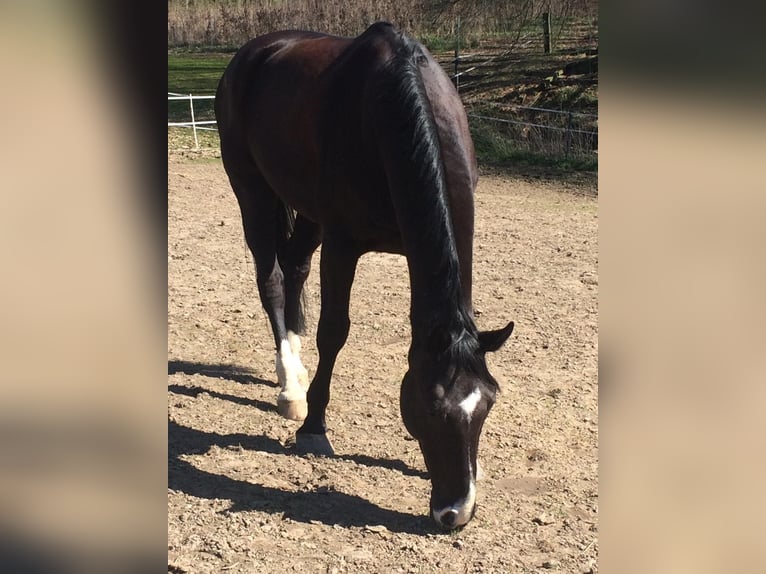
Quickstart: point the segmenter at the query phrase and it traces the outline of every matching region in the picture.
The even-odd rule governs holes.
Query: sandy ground
[[[169,154],[168,267],[168,422],[169,426],[168,571],[173,573],[372,572],[598,572],[598,421],[597,398],[598,313],[598,200],[580,185],[528,180],[484,172],[478,189],[474,266],[474,298],[479,328],[497,328],[514,319],[517,328],[506,346],[489,358],[489,367],[503,389],[484,427],[479,456],[486,477],[478,485],[479,510],[474,520],[460,532],[442,535],[427,518],[430,485],[417,443],[406,434],[398,409],[399,384],[407,366],[409,291],[404,258],[383,254],[367,254],[360,262],[352,294],[350,336],[337,361],[328,416],[336,457],[296,456],[285,446],[300,424],[280,418],[275,409],[277,390],[272,336],[258,298],[251,256],[245,246],[237,205],[218,158],[193,159]],[[311,374],[317,362],[314,335],[319,312],[318,253],[307,285],[309,334],[304,340],[303,361]]]

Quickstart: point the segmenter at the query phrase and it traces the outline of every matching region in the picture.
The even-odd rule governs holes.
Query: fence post
[[[196,123],[194,113],[193,102],[193,98],[192,94],[189,94],[191,121],[193,130],[195,146],[194,150],[197,151],[199,150],[199,146],[197,132]]]
[[[544,49],[544,53],[548,54],[551,53],[551,45],[550,41],[551,31],[551,16],[550,12],[544,12],[543,15],[543,27]]]
[[[571,133],[572,123],[572,114],[573,113],[569,112],[567,117],[566,140],[566,148],[565,157],[568,158],[570,157],[571,149],[572,131]]]
[[[455,86],[457,91],[459,92],[459,85],[460,81],[459,70],[459,61],[460,39],[460,16],[457,16],[457,23],[456,38],[455,49],[454,69],[455,77]]]

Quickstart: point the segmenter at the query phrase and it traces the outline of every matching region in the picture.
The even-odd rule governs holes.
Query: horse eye
[[[445,419],[447,414],[443,406],[439,401],[434,401],[436,402],[429,403],[426,408],[426,414],[429,418],[436,419]]]

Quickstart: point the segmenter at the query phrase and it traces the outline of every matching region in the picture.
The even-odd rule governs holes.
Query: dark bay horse
[[[295,436],[299,448],[331,455],[325,420],[332,370],[349,331],[349,298],[358,258],[366,252],[379,251],[406,255],[410,275],[412,340],[400,395],[401,414],[406,428],[419,442],[432,481],[431,516],[444,529],[465,525],[475,514],[478,440],[499,387],[488,371],[484,353],[497,350],[511,334],[513,323],[495,331],[479,332],[474,322],[471,297],[474,212],[473,194],[477,181],[476,159],[463,106],[448,77],[426,49],[389,24],[377,22],[356,38],[341,38],[312,32],[290,31],[271,33],[250,41],[235,55],[220,81],[215,102],[223,162],[240,207],[246,241],[255,259],[258,290],[275,337],[277,377],[281,386],[277,410],[288,419],[305,420]],[[319,362],[306,397],[307,373],[300,360],[300,336],[305,328],[300,299],[313,254],[321,243],[321,307],[317,338]]]

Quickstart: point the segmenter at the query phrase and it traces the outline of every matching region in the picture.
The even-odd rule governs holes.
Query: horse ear
[[[483,353],[497,351],[505,342],[510,336],[514,328],[514,322],[510,321],[504,328],[490,331],[481,331],[478,336],[480,348]]]

